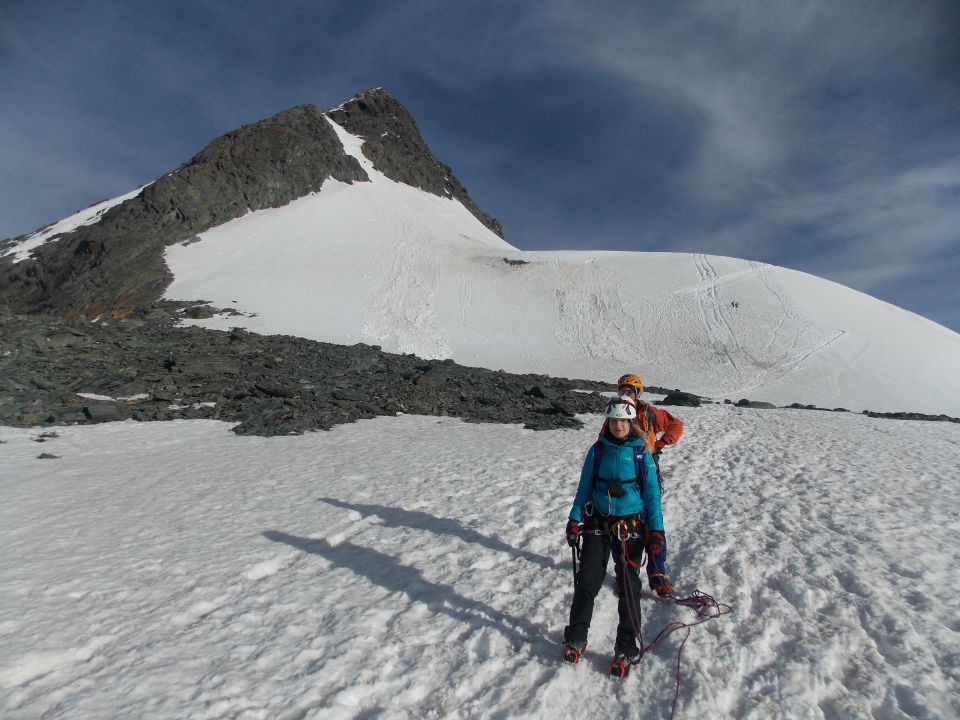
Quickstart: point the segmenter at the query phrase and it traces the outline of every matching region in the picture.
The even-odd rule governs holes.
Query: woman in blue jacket
[[[604,432],[587,454],[567,526],[567,540],[571,547],[582,545],[569,622],[564,633],[563,659],[568,662],[577,663],[585,651],[595,598],[601,589],[610,555],[626,569],[618,605],[619,617],[611,674],[623,678],[639,654],[635,627],[639,627],[639,607],[641,584],[638,572],[645,545],[648,552],[655,554],[665,545],[660,493],[654,461],[645,435],[637,422],[637,407],[630,397],[616,397],[607,404],[605,415],[608,421]]]

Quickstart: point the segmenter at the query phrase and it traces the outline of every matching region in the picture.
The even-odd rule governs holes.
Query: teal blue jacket
[[[583,519],[583,510],[588,501],[593,503],[594,511],[605,515],[618,517],[639,514],[644,516],[648,530],[663,532],[663,523],[660,492],[655,463],[650,453],[644,450],[641,457],[642,475],[637,482],[632,482],[637,477],[634,448],[643,445],[643,438],[635,438],[618,445],[602,434],[599,440],[604,446],[596,482],[593,477],[595,446],[591,447],[584,462],[575,498],[568,518],[581,523]],[[612,497],[608,491],[607,479],[621,481],[623,494],[620,498]]]

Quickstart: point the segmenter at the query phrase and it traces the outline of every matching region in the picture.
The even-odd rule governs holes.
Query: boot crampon
[[[562,649],[562,657],[565,662],[572,664],[578,663],[584,655],[587,644],[586,642],[565,642]]]
[[[639,661],[639,652],[632,655],[617,651],[609,668],[609,674],[614,677],[622,679],[626,677],[630,670],[630,667]]]

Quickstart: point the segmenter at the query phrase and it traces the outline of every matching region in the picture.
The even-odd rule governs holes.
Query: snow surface
[[[429,358],[452,358],[461,364],[611,381],[625,372],[638,372],[647,383],[718,398],[766,400],[784,405],[796,402],[824,407],[960,415],[960,334],[859,292],[807,274],[755,262],[697,254],[622,252],[522,252],[496,236],[454,199],[433,196],[380,175],[361,152],[362,141],[331,122],[348,153],[360,160],[372,182],[348,185],[330,179],[319,192],[279,208],[252,212],[201,234],[200,241],[168,248],[166,259],[175,279],[165,294],[170,299],[211,301],[216,307],[240,310],[246,317],[226,314],[188,324],[224,329],[238,325],[263,334],[285,334],[344,344],[364,342]]]
[[[12,718],[498,718],[669,717],[675,686],[677,634],[655,651],[621,684],[604,675],[614,636],[616,601],[607,588],[601,591],[585,663],[563,667],[558,652],[573,587],[563,528],[584,454],[595,437],[600,417],[586,417],[585,429],[536,433],[513,426],[468,424],[451,419],[404,416],[372,420],[298,437],[237,437],[220,422],[115,423],[31,430],[0,427],[0,716]],[[733,613],[694,628],[683,652],[677,718],[954,718],[960,716],[960,482],[960,427],[954,424],[897,422],[844,413],[749,410],[715,405],[680,411],[688,432],[665,456],[665,515],[673,578],[681,594],[698,588],[733,606]],[[692,612],[645,595],[642,626],[648,639],[673,620],[692,621]]]
[[[15,263],[28,259],[35,249],[81,227],[97,223],[106,211],[119,204],[140,194],[146,185],[124,195],[97,203],[75,214],[13,242],[5,248],[0,250],[0,258],[11,254]]]

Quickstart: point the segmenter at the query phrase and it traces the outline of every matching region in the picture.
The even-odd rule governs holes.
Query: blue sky
[[[401,2],[145,2],[5,0],[0,15],[0,238],[26,233],[101,199],[116,196],[175,168],[216,136],[303,102],[329,109],[369,87],[383,86],[410,110],[435,154],[452,167],[480,207],[503,221],[507,241],[523,249],[604,249],[714,253],[770,262],[839,281],[960,331],[960,5],[948,0],[797,0],[573,2]]]

